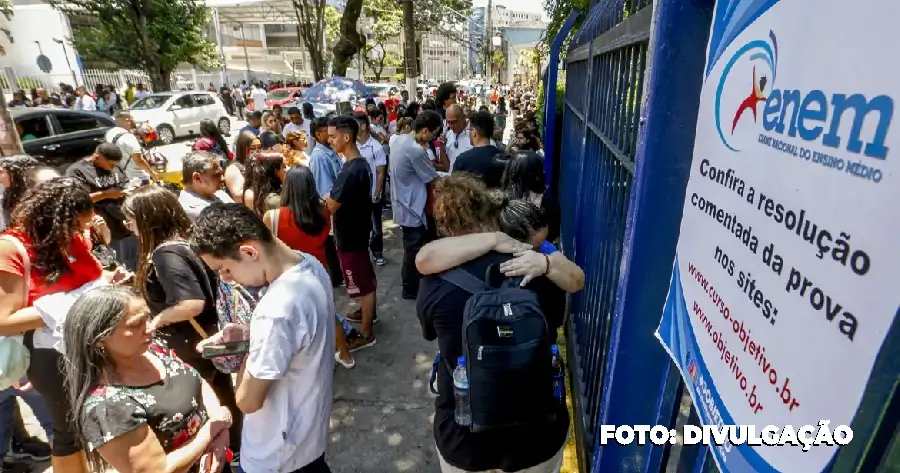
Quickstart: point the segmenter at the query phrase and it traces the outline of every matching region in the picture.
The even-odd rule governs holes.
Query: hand
[[[249,325],[247,324],[228,323],[221,330],[208,338],[198,343],[196,347],[198,352],[202,352],[204,346],[209,345],[214,345],[239,341],[245,341],[250,339]]]
[[[148,332],[152,333],[170,324],[170,322],[166,321],[162,315],[160,314],[148,321],[147,328]]]
[[[447,144],[447,139],[445,134],[441,134],[438,138],[439,143],[444,146]]]
[[[200,473],[217,473],[222,470],[228,461],[227,455],[229,443],[229,431],[223,430],[212,439],[206,452],[201,459],[201,466]]]
[[[507,277],[524,277],[521,286],[527,285],[530,281],[547,273],[547,257],[532,250],[519,252],[514,254],[515,258],[511,260],[501,263],[499,270]]]
[[[107,224],[101,215],[94,215],[91,220],[90,226],[95,232],[99,233],[103,233],[108,230]]]
[[[377,196],[372,198],[372,202],[375,204],[379,203],[381,201],[381,197],[379,196]]]
[[[519,241],[501,232],[495,232],[494,235],[496,239],[492,250],[500,253],[513,254],[522,252],[533,249],[530,245]]]
[[[118,188],[112,188],[107,190],[106,190],[104,194],[107,199],[116,199],[125,197],[125,193],[122,189]]]

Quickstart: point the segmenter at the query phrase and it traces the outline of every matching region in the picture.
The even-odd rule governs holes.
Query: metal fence
[[[711,473],[718,470],[706,447],[597,444],[598,425],[666,425],[670,427],[701,423],[678,371],[653,334],[657,328],[669,286],[692,155],[706,51],[715,0],[599,0],[588,12],[566,55],[566,88],[560,136],[544,139],[563,143],[558,154],[559,196],[563,206],[562,250],[586,272],[587,287],[571,297],[566,329],[575,414],[573,420],[582,472],[676,473]],[[841,448],[827,470],[831,473],[883,473],[900,471],[900,431],[897,426],[900,409],[895,365],[877,368],[852,429],[863,439]],[[555,92],[555,83],[545,84],[545,94]]]
[[[41,74],[21,74],[11,67],[3,67],[0,71],[0,88],[7,92],[21,89],[27,92],[34,88],[43,88],[50,91],[59,91],[60,84],[85,85],[88,90],[94,90],[97,85],[111,86],[120,91],[124,89],[127,82],[150,85],[150,77],[145,71],[122,69],[118,70],[86,69],[80,72]],[[182,69],[174,70],[170,77],[170,90],[206,89],[211,83],[217,88],[223,84],[220,71],[205,71],[198,69]],[[294,81],[294,76],[290,74],[282,74],[263,71],[251,71],[228,69],[225,75],[225,82],[230,85],[237,84],[242,80],[255,81]]]

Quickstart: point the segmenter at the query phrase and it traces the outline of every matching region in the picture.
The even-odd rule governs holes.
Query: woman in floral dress
[[[66,360],[66,384],[72,401],[75,430],[87,452],[89,472],[103,473],[108,465],[120,473],[157,473],[220,472],[229,463],[228,434],[232,419],[229,411],[221,406],[210,386],[189,366],[180,361],[172,351],[155,343],[148,328],[149,311],[144,301],[128,287],[108,286],[90,290],[78,299],[69,312],[64,329],[64,348]]]

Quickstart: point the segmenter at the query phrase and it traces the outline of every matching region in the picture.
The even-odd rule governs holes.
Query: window
[[[95,129],[104,125],[95,118],[86,115],[74,113],[66,113],[64,114],[56,114],[56,118],[60,126],[61,133],[66,134]]]
[[[190,94],[185,94],[180,97],[175,101],[173,105],[178,105],[184,108],[190,108],[195,106],[194,100]]]
[[[208,94],[193,94],[193,98],[197,106],[215,105],[215,100]]]
[[[17,128],[21,126],[20,138],[22,141],[26,141],[34,139],[50,137],[51,133],[45,116],[37,116],[16,121]]]

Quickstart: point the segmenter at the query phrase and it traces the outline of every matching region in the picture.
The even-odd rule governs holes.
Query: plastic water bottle
[[[455,406],[455,419],[456,423],[462,426],[471,426],[472,418],[471,407],[469,393],[469,383],[466,368],[466,360],[464,356],[459,356],[457,366],[454,370],[453,375]]]
[[[553,395],[556,400],[561,401],[563,397],[564,385],[564,369],[562,360],[559,354],[559,347],[555,344],[551,346],[552,359],[551,357],[553,380]]]

